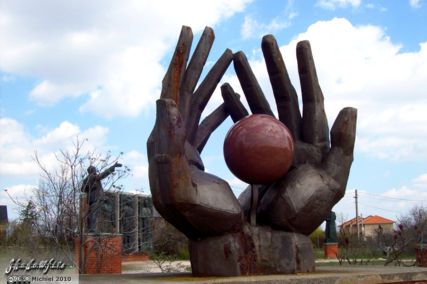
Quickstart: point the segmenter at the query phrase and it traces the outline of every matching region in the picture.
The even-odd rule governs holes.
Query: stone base
[[[236,233],[189,242],[190,257],[192,268],[192,272],[194,276],[233,276],[263,274],[282,274],[302,272],[311,272],[315,270],[315,264],[311,241],[307,236],[300,234],[273,230],[269,227],[264,227],[258,226],[254,227],[246,226],[242,232]]]
[[[324,243],[324,254],[325,258],[332,259],[337,259],[338,251],[339,251],[338,247],[338,243]]]
[[[122,234],[85,234],[83,240],[84,240],[83,249],[81,249],[79,237],[75,239],[75,249],[76,263],[81,269],[80,274],[89,274],[122,273]],[[83,259],[80,258],[81,251],[83,254]],[[84,265],[79,265],[81,260]]]

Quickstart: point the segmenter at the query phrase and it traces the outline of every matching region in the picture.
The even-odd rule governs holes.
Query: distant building
[[[152,247],[152,234],[153,208],[151,196],[146,196],[139,194],[132,194],[123,192],[117,193],[106,192],[103,204],[101,207],[100,213],[98,216],[98,228],[100,232],[119,233],[123,235],[123,253],[132,253],[149,251]]]
[[[6,205],[0,205],[0,240],[2,240],[4,239],[6,235],[6,231],[8,222],[8,218],[7,207]]]
[[[101,233],[123,234],[123,254],[145,253],[150,251],[156,246],[162,245],[161,239],[170,238],[170,246],[176,242],[178,246],[182,241],[187,239],[183,234],[167,223],[154,208],[151,196],[147,196],[139,194],[134,194],[123,192],[106,192],[97,217],[97,230]],[[84,199],[85,194],[81,194]]]
[[[139,194],[134,194],[123,192],[110,192],[106,191],[98,210],[97,221],[97,229],[99,233],[123,234],[123,252],[127,254],[150,251],[153,246],[153,221],[157,219],[155,215],[151,196],[147,196]],[[87,205],[81,208],[81,217],[86,215]],[[86,204],[86,194],[82,194],[80,202]]]
[[[382,230],[382,233],[385,234],[393,233],[393,226],[395,221],[376,215],[370,215],[364,218],[359,217],[359,231],[362,237],[367,238],[372,238],[377,236],[378,232]],[[345,222],[340,225],[341,230],[350,234],[357,234],[357,218],[352,219]]]

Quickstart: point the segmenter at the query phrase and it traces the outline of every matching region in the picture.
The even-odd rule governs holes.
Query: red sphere
[[[294,155],[294,145],[292,135],[286,126],[280,121],[269,115],[255,114],[246,117],[237,122],[229,131],[226,136],[224,143],[224,155],[226,163],[233,174],[245,182],[252,184],[263,184],[273,182],[285,174],[289,169],[292,164]]]

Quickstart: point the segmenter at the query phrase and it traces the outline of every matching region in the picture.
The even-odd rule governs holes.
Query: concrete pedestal
[[[81,269],[80,274],[93,274],[116,273],[122,273],[122,234],[85,234],[83,238],[83,243],[82,245],[79,238],[75,238],[75,255],[77,264]],[[82,252],[83,256],[80,257]]]
[[[324,254],[325,258],[332,259],[337,259],[338,251],[339,251],[338,247],[338,243],[324,243]]]
[[[300,234],[273,230],[269,227],[253,226],[246,226],[242,232],[228,234],[226,235],[204,239],[199,241],[190,241],[189,245],[192,270],[193,276],[233,276],[263,274],[281,274],[303,272],[311,272],[315,270],[315,264],[311,241],[307,236]]]

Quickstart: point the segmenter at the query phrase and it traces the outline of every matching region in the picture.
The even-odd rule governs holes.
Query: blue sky
[[[358,108],[359,112],[355,157],[345,198],[334,207],[339,220],[354,217],[354,189],[359,189],[360,211],[364,216],[376,214],[395,220],[415,205],[427,205],[427,115],[427,32],[427,2],[423,0],[379,1],[357,0],[265,1],[256,0],[178,1],[30,1],[16,0],[0,2],[0,187],[0,204],[8,204],[11,217],[17,216],[13,205],[3,190],[7,188],[14,197],[22,200],[37,186],[39,171],[31,157],[36,150],[45,164],[54,167],[52,153],[68,147],[76,135],[88,138],[90,146],[102,151],[124,152],[123,162],[133,170],[133,175],[125,180],[126,190],[140,189],[149,194],[145,142],[154,122],[155,100],[159,97],[161,82],[182,25],[192,26],[196,41],[205,26],[213,27],[217,36],[208,61],[208,68],[226,48],[245,51],[269,101],[274,102],[260,48],[262,35],[273,33],[280,46],[292,80],[299,93],[295,48],[299,40],[308,39],[311,43],[330,125],[341,108],[351,106]],[[233,123],[228,119],[212,137],[202,155],[207,170],[228,180],[237,196],[246,185],[235,178],[226,168],[222,154],[223,138]],[[243,93],[231,66],[222,81],[230,83],[237,92]],[[221,97],[217,89],[206,111],[213,109],[221,103]]]

